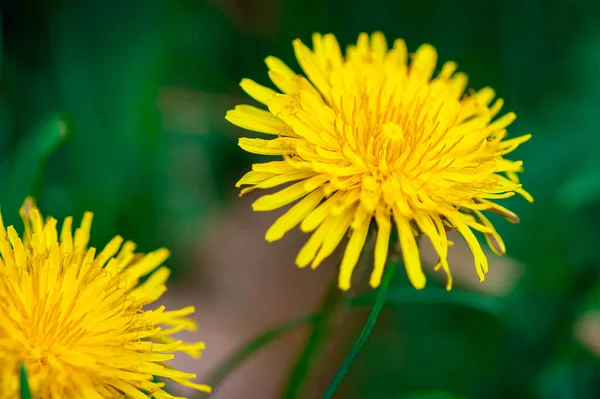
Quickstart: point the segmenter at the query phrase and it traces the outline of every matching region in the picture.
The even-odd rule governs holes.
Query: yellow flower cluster
[[[277,192],[260,197],[253,205],[255,211],[270,211],[296,202],[265,234],[268,241],[277,240],[297,225],[311,236],[296,258],[296,265],[316,267],[335,250],[348,232],[350,236],[340,269],[339,286],[346,291],[350,287],[352,274],[363,248],[372,220],[378,225],[371,285],[376,288],[380,283],[387,256],[392,227],[397,228],[408,278],[417,289],[425,287],[425,276],[421,267],[417,238],[419,234],[428,235],[440,259],[438,266],[447,273],[449,290],[452,283],[447,257],[449,243],[445,230],[456,229],[464,237],[474,256],[477,273],[482,281],[488,269],[487,260],[472,230],[483,232],[492,250],[499,254],[506,252],[503,241],[482,211],[499,213],[514,222],[519,221],[515,214],[493,201],[519,194],[532,201],[531,197],[519,184],[517,173],[522,171],[523,162],[506,160],[504,156],[529,139],[530,135],[507,139],[506,127],[516,118],[513,112],[496,118],[503,104],[490,87],[466,93],[467,75],[456,72],[457,63],[447,61],[434,77],[437,59],[436,49],[427,44],[420,46],[410,61],[404,40],[396,40],[390,49],[382,33],[364,34],[343,55],[334,35],[313,35],[313,51],[297,40],[293,43],[296,57],[306,76],[297,74],[276,57],[267,57],[268,75],[280,93],[246,78],[240,86],[268,110],[242,104],[227,113],[226,119],[239,127],[269,135],[273,138],[240,138],[239,145],[246,151],[257,154],[279,156],[280,160],[256,164],[237,184],[249,186],[241,194],[257,189],[268,189],[291,183]]]
[[[210,392],[210,387],[192,382],[196,375],[172,369],[165,362],[174,358],[174,353],[181,352],[198,357],[204,346],[203,342],[185,343],[170,337],[179,331],[196,329],[196,324],[186,316],[194,312],[193,307],[167,311],[163,305],[147,311],[145,307],[158,300],[166,290],[165,283],[170,273],[169,269],[161,265],[170,254],[164,248],[145,255],[135,253],[135,244],[117,236],[100,251],[88,247],[92,217],[91,213],[85,214],[79,228],[72,232],[72,217],[65,218],[59,236],[56,219],[50,218],[44,220],[32,200],[28,199],[20,211],[26,227],[21,238],[12,225],[6,229],[0,217],[0,348],[0,398],[18,398],[20,388],[18,375],[21,364],[25,367],[33,397],[50,399],[77,398],[148,398],[166,399],[174,397],[163,390],[164,383],[155,381],[153,377],[163,377],[185,386],[206,392]]]

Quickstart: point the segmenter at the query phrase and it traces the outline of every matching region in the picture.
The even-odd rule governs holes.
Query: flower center
[[[385,123],[374,127],[374,133],[368,149],[367,150],[371,166],[379,172],[387,173],[394,162],[399,159],[402,152],[405,146],[405,140],[406,136],[404,131],[401,126],[395,123]]]
[[[30,356],[34,361],[38,361],[45,357],[45,353],[46,351],[39,346],[34,346],[36,347],[33,347],[29,354],[30,354]]]
[[[50,358],[55,358],[54,353],[49,348],[45,348],[39,345],[35,345],[28,351],[27,356],[31,362],[43,365],[47,364]]]
[[[405,132],[398,124],[394,123],[387,123],[382,125],[380,136],[381,146],[388,154],[398,152],[402,149],[405,137]]]

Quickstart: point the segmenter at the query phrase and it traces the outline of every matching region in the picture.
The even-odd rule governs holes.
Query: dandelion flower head
[[[169,269],[161,265],[169,255],[167,250],[161,249],[146,255],[133,253],[136,245],[117,236],[101,251],[88,247],[92,215],[86,212],[79,228],[72,235],[72,217],[64,219],[59,238],[56,219],[43,219],[32,199],[27,199],[20,212],[26,227],[21,238],[12,225],[6,229],[0,216],[0,386],[0,398],[19,397],[19,372],[21,365],[25,368],[33,397],[50,399],[67,398],[174,398],[163,389],[164,383],[156,381],[154,377],[161,377],[200,391],[210,391],[209,387],[192,382],[196,375],[173,369],[166,364],[179,351],[198,357],[204,343],[185,343],[170,337],[176,332],[196,329],[195,323],[186,317],[195,311],[193,307],[167,311],[163,305],[150,310],[142,309],[160,298],[166,290],[165,283],[169,275]]]
[[[269,211],[294,203],[267,231],[265,240],[276,241],[298,224],[303,232],[313,233],[296,258],[296,265],[316,267],[336,249],[345,235],[350,234],[339,272],[339,287],[345,290],[350,287],[352,274],[363,248],[372,220],[377,225],[371,286],[379,286],[387,257],[392,229],[396,227],[408,277],[415,288],[424,288],[426,279],[421,266],[417,236],[427,235],[440,259],[435,268],[446,271],[449,290],[452,283],[447,257],[449,244],[446,231],[454,228],[464,237],[473,255],[476,269],[481,281],[488,269],[487,259],[473,232],[478,231],[484,234],[492,250],[498,254],[505,253],[505,244],[483,212],[489,210],[517,223],[517,215],[494,201],[519,194],[532,202],[531,196],[522,187],[517,176],[523,167],[523,162],[507,160],[503,157],[529,139],[530,134],[508,139],[506,128],[516,118],[513,112],[497,117],[503,103],[491,88],[465,92],[468,76],[456,72],[457,63],[447,61],[435,75],[437,53],[431,45],[423,44],[410,58],[403,40],[396,40],[390,49],[382,33],[361,33],[356,44],[349,46],[343,56],[335,36],[314,34],[312,51],[299,40],[293,42],[296,57],[305,75],[297,74],[276,57],[266,57],[269,77],[280,93],[245,78],[240,86],[254,99],[266,106],[267,110],[249,105],[240,105],[227,113],[226,119],[239,127],[273,136],[269,138],[240,138],[239,146],[250,153],[282,157],[278,160],[256,164],[236,185],[246,185],[241,194],[257,189],[268,189],[288,184],[277,192],[261,196],[252,204],[254,211]]]

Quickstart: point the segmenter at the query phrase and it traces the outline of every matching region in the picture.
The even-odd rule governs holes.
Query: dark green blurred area
[[[599,361],[573,340],[572,329],[578,315],[598,308],[600,216],[600,2],[590,0],[472,1],[303,1],[229,0],[208,2],[188,1],[38,1],[2,1],[3,44],[0,89],[0,202],[5,220],[17,224],[17,210],[26,195],[35,194],[42,211],[61,217],[95,211],[93,243],[100,246],[117,233],[136,241],[142,251],[165,245],[178,253],[197,240],[196,234],[211,234],[198,226],[236,199],[233,185],[252,160],[237,147],[239,131],[222,120],[227,109],[246,99],[237,85],[242,76],[268,83],[263,58],[273,53],[298,70],[290,43],[296,36],[309,43],[312,31],[334,32],[343,46],[354,41],[360,31],[382,30],[389,40],[403,36],[412,52],[424,41],[436,46],[441,60],[455,59],[470,78],[470,87],[492,86],[518,116],[510,131],[515,135],[530,131],[534,137],[510,157],[526,162],[522,181],[537,201],[533,204],[514,198],[503,203],[521,216],[521,224],[496,223],[506,241],[509,255],[525,264],[525,275],[504,302],[500,318],[455,305],[410,305],[389,308],[343,385],[342,398],[449,398],[454,396],[432,393],[414,396],[412,392],[445,391],[462,398],[493,398],[590,399],[600,397]],[[50,150],[38,137],[55,136],[65,129],[71,133],[65,143],[48,159],[43,180],[38,180],[37,154]],[[185,264],[184,255],[175,255],[170,264],[181,274]],[[408,284],[402,274],[397,285]]]

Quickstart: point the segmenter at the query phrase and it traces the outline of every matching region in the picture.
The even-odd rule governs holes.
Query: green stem
[[[387,295],[395,270],[396,264],[393,262],[388,262],[382,284],[378,290],[376,301],[362,330],[357,340],[353,346],[350,352],[333,378],[321,399],[328,399],[333,397],[344,377],[368,338],[372,330],[375,325],[381,310],[385,302]]]
[[[503,311],[502,302],[497,299],[467,292],[455,291],[448,292],[444,289],[431,288],[419,291],[411,287],[405,288],[398,287],[388,291],[387,304],[426,303],[449,304],[463,306],[484,312],[496,317],[500,317]],[[252,355],[269,344],[300,327],[317,322],[318,314],[311,314],[299,317],[261,333],[236,351],[215,370],[206,380],[213,388],[214,393],[226,376]],[[344,308],[353,310],[371,306],[376,302],[379,292],[368,292],[353,298],[347,298],[344,302]]]
[[[323,298],[321,306],[312,326],[312,329],[301,354],[292,370],[282,397],[286,399],[294,399],[301,397],[302,389],[309,377],[309,372],[313,363],[321,351],[326,337],[330,330],[332,317],[339,305],[342,295],[338,287],[336,276],[332,281]]]
[[[208,385],[213,386],[213,394],[223,379],[240,364],[250,357],[250,356],[278,338],[287,334],[305,325],[313,323],[318,319],[316,314],[302,316],[263,332],[251,340],[240,349],[235,352],[217,369],[206,379]]]

